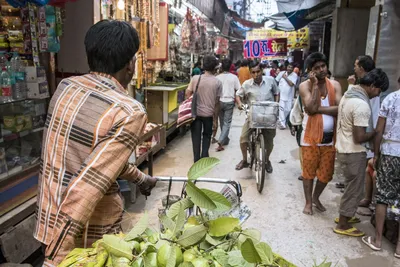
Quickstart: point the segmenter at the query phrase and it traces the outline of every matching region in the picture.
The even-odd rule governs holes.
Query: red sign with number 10
[[[286,56],[288,51],[287,48],[287,38],[273,38],[275,39],[253,40],[247,40],[243,41],[244,58],[260,58],[270,56]]]

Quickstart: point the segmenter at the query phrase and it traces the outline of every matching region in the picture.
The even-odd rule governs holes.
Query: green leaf
[[[208,242],[204,241],[200,243],[199,246],[200,250],[207,250],[211,248],[212,247]]]
[[[200,225],[200,224],[196,218],[197,217],[191,216],[190,216],[187,221],[187,224],[192,225]]]
[[[198,207],[210,210],[213,210],[217,208],[216,204],[200,189],[192,182],[190,180],[187,184],[186,189],[187,194],[195,205],[199,206]]]
[[[226,198],[226,197],[221,194],[211,190],[205,189],[201,189],[215,204],[217,206],[216,210],[219,211],[226,211],[231,209],[231,204]]]
[[[240,222],[238,218],[228,217],[222,217],[215,220],[210,221],[208,222],[209,228],[209,234],[212,236],[221,237],[219,236],[224,236],[228,234],[234,230],[236,226],[238,226]]]
[[[117,258],[122,257],[124,257],[130,260],[134,259],[133,258],[133,254],[132,253],[133,249],[133,245],[125,241],[121,238],[115,235],[104,235],[103,237],[103,241],[102,246],[106,249],[108,253],[113,255],[117,257]]]
[[[213,168],[220,163],[220,160],[216,158],[203,158],[198,161],[194,164],[193,164],[188,173],[187,176],[189,180],[195,180],[206,174]]]
[[[245,260],[241,254],[241,252],[236,250],[237,251],[230,251],[228,254],[228,265],[236,267],[236,266],[245,267],[254,267],[254,264],[251,264]]]
[[[174,230],[176,226],[175,222],[172,219],[165,215],[161,215],[160,218],[162,225],[167,229],[171,231],[175,231]]]
[[[168,217],[173,219],[174,217],[178,215],[180,209],[180,205],[181,203],[185,211],[188,208],[193,207],[193,202],[188,198],[183,198],[183,199],[171,205],[169,209],[167,211],[167,215]]]
[[[176,257],[175,246],[171,246],[171,250],[170,248],[169,253],[170,251],[169,256],[167,262],[166,267],[175,267],[176,263]]]
[[[251,238],[254,244],[258,243],[261,239],[261,233],[259,230],[255,229],[245,229],[247,230],[243,230],[243,231],[240,235],[238,239],[238,244],[239,248],[240,248],[242,244],[246,241],[247,238]]]
[[[241,249],[241,253],[243,257],[247,262],[252,263],[260,263],[261,261],[261,259],[254,245],[252,240],[249,238],[242,244]]]
[[[216,240],[209,235],[207,233],[206,238],[205,240],[209,243],[214,246],[219,245],[217,244],[221,243],[220,241]]]
[[[115,267],[130,267],[130,260],[124,257],[118,257],[112,254],[111,256],[112,260],[112,266]]]
[[[189,228],[183,232],[183,233],[178,240],[177,243],[183,247],[187,247],[192,246],[199,243],[203,239],[207,232],[207,228],[203,225],[197,225],[199,226],[194,226]]]
[[[125,237],[126,242],[127,241],[130,241],[134,239],[138,236],[142,234],[147,229],[148,225],[148,218],[149,220],[148,214],[146,211],[144,214],[132,229]]]
[[[190,262],[184,262],[180,264],[179,267],[194,267],[194,265]]]
[[[224,250],[220,249],[214,249],[211,253],[211,254],[218,263],[223,266],[227,266],[228,265],[228,261],[229,257]]]
[[[177,236],[176,235],[182,228],[185,222],[186,215],[185,213],[185,209],[184,209],[182,204],[181,203],[179,204],[180,208],[178,215],[176,218],[175,223],[175,227],[173,231],[173,236]]]
[[[263,242],[261,242],[257,244],[256,243],[255,247],[259,256],[260,256],[261,260],[262,263],[265,264],[271,265],[273,262],[273,253],[271,247],[267,244]]]

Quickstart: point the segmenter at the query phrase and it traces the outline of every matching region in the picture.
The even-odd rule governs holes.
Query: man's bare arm
[[[302,83],[301,82],[299,89],[299,93],[303,102],[304,106],[305,109],[308,114],[311,115],[317,114],[319,105],[318,100],[318,89],[319,91],[317,84],[313,85],[310,81],[306,81]],[[315,89],[310,88],[314,85]]]
[[[294,84],[288,77],[284,75],[283,77],[288,84],[288,85],[292,87],[293,85],[294,87]]]
[[[186,99],[190,98],[193,94],[193,91],[192,91],[188,89],[187,88],[185,93]]]
[[[378,120],[376,128],[376,133],[374,141],[374,148],[375,158],[379,157],[381,144],[383,138],[383,134],[385,129],[386,122],[386,118],[382,117],[379,117]]]
[[[366,129],[366,127],[354,126],[353,130],[353,134],[354,142],[360,144],[370,141],[374,137],[376,133],[375,131],[371,132],[367,132]]]

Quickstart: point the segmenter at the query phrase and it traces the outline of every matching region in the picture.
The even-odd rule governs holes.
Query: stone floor
[[[221,163],[206,176],[211,177],[233,179],[240,182],[243,188],[243,201],[252,209],[252,215],[243,226],[257,228],[262,232],[262,239],[272,246],[273,250],[299,266],[312,267],[315,260],[318,264],[326,259],[335,264],[331,266],[356,267],[400,267],[400,261],[393,258],[394,246],[385,240],[382,252],[374,252],[364,245],[360,238],[356,238],[340,236],[333,233],[334,219],[338,214],[338,207],[341,196],[339,190],[335,188],[335,180],[328,185],[321,198],[328,211],[324,213],[315,212],[314,216],[307,216],[302,213],[304,199],[302,183],[296,179],[300,173],[297,143],[288,130],[278,130],[275,140],[275,147],[271,158],[274,169],[273,174],[267,176],[264,190],[261,195],[257,191],[252,172],[248,168],[241,171],[235,171],[234,167],[240,160],[241,156],[238,144],[240,133],[244,120],[244,115],[236,111],[230,136],[231,142],[225,151],[216,153],[213,145],[210,150],[211,155],[220,159]],[[193,161],[190,132],[184,136],[176,138],[169,144],[165,150],[156,156],[154,164],[154,176],[185,176]],[[157,212],[161,205],[161,198],[167,194],[168,188],[168,183],[159,183],[147,201],[141,195],[135,204],[127,204],[124,228],[128,229],[140,218],[140,214],[147,210],[151,217],[151,223],[154,227],[158,227]],[[362,222],[356,226],[371,235],[374,229],[369,221],[370,217],[362,217]],[[179,195],[181,190],[181,184],[174,184],[172,190],[173,194]],[[206,187],[216,190],[220,189],[221,185],[212,185]],[[286,163],[279,163],[282,159]]]

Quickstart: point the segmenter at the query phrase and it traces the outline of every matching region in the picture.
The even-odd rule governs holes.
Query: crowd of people
[[[195,163],[200,158],[208,156],[208,151],[213,140],[219,144],[215,151],[222,151],[229,142],[229,133],[235,104],[240,108],[243,102],[275,101],[279,103],[278,128],[283,130],[289,126],[292,134],[296,136],[300,149],[301,175],[299,179],[303,183],[305,199],[304,214],[313,215],[314,210],[325,213],[326,209],[319,198],[329,182],[333,179],[333,175],[340,170],[344,177],[344,183],[339,182],[335,185],[342,190],[343,195],[339,207],[339,215],[335,220],[336,225],[332,230],[337,234],[358,237],[366,235],[353,225],[361,221],[356,215],[358,207],[375,209],[376,223],[376,237],[362,237],[363,242],[375,251],[381,250],[384,223],[387,213],[391,213],[390,218],[400,219],[400,92],[396,91],[383,98],[382,93],[389,89],[389,79],[382,69],[376,68],[373,59],[369,56],[360,56],[354,62],[354,75],[349,76],[347,90],[342,90],[342,85],[331,77],[326,56],[321,53],[311,53],[305,61],[305,71],[302,75],[298,64],[286,62],[281,66],[274,60],[271,65],[255,60],[243,60],[233,65],[229,59],[223,59],[221,65],[213,55],[204,58],[204,74],[194,76],[187,91],[189,96],[197,90],[199,95],[198,110],[202,115],[196,118],[192,127],[192,138]],[[247,151],[251,129],[246,119],[239,141],[243,159],[235,166],[237,171],[249,166]],[[266,151],[266,171],[272,174],[273,168],[270,160],[276,129],[263,129]],[[219,139],[214,138],[219,120],[221,132]],[[400,257],[400,240],[395,251],[395,257]],[[205,109],[209,110],[206,114],[201,111]]]
[[[294,123],[302,156],[302,178],[306,200],[304,214],[313,215],[313,206],[322,213],[325,209],[319,199],[327,183],[332,180],[336,159],[338,167],[344,171],[344,192],[340,206],[335,233],[352,236],[365,235],[352,225],[360,221],[355,215],[358,206],[368,206],[375,203],[376,232],[374,237],[363,237],[363,242],[374,251],[381,250],[384,223],[386,218],[399,219],[400,185],[400,91],[389,93],[385,98],[375,98],[388,89],[388,78],[382,70],[377,68],[369,56],[361,56],[355,62],[355,77],[349,77],[350,86],[343,96],[340,83],[328,78],[327,59],[323,54],[313,53],[306,60],[306,76],[299,76],[295,83],[292,72],[300,74],[298,66],[287,64],[278,68],[277,62],[273,62],[270,68],[257,61],[244,61],[234,65],[227,59],[222,61],[219,75],[215,76],[216,68],[221,63],[213,56],[205,56],[202,65],[198,65],[187,91],[187,96],[196,95],[196,117],[192,124],[192,134],[194,161],[207,156],[219,117],[221,132],[216,149],[221,152],[229,142],[229,132],[235,102],[239,107],[243,101],[274,101],[280,103],[280,122],[283,129],[290,100],[299,86],[299,94],[290,113],[290,121]],[[44,266],[56,266],[76,247],[90,246],[105,234],[120,232],[124,206],[117,178],[127,180],[137,184],[142,194],[148,196],[157,183],[157,179],[145,174],[127,161],[138,144],[147,122],[147,115],[143,106],[127,94],[126,89],[134,74],[136,58],[140,42],[138,33],[129,22],[103,20],[90,27],[85,37],[85,46],[90,73],[85,75],[67,78],[61,81],[49,104],[49,109],[43,134],[43,143],[38,184],[35,237],[42,245],[45,256]],[[239,170],[248,165],[246,150],[250,129],[246,120],[239,142],[244,157],[235,168]],[[267,153],[267,172],[273,171],[269,156],[272,151],[276,130],[264,131]],[[362,201],[366,167],[367,171],[366,195]],[[396,248],[395,257],[400,258],[400,241]],[[312,181],[317,178],[315,189]],[[367,168],[367,156],[370,163]]]

